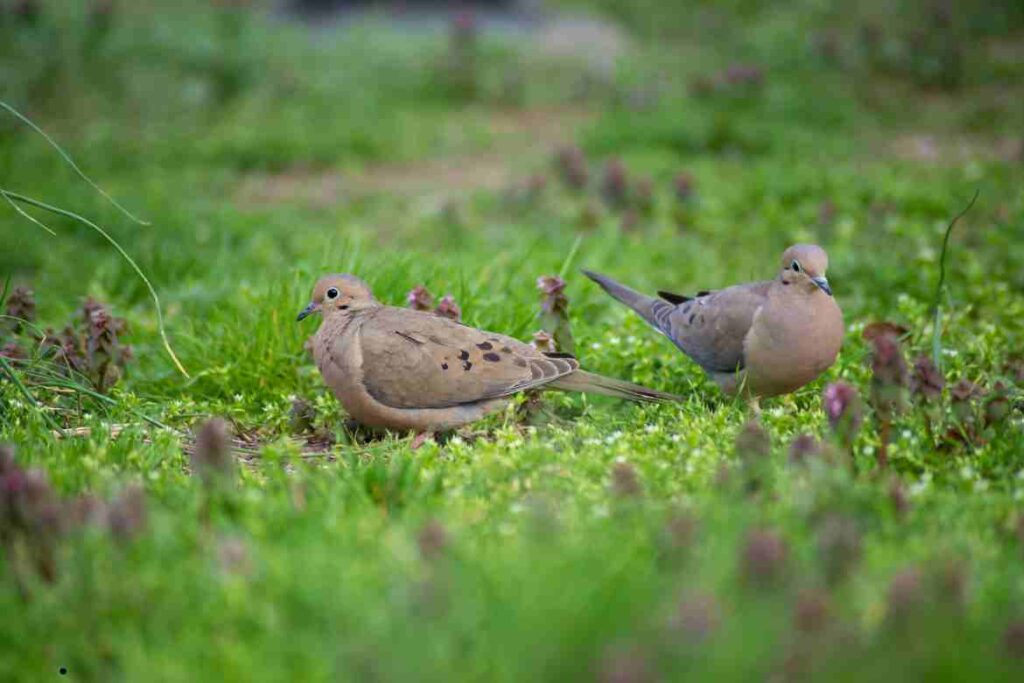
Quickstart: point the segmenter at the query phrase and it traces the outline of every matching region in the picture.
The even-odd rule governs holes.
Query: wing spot
[[[400,331],[395,331],[399,336],[408,341],[417,345],[422,345],[421,341],[411,336]]]
[[[490,362],[497,362],[501,360],[500,356],[496,353],[491,352],[483,354],[483,359]]]
[[[471,361],[465,360],[463,363],[463,367],[464,371],[468,371],[471,369],[472,365]]]
[[[508,354],[512,353],[512,349],[511,348],[507,346],[503,346],[501,349],[502,352]]]
[[[442,363],[441,366],[442,370],[447,370],[449,367],[448,363]]]
[[[469,357],[469,352],[465,350],[460,350],[458,358],[463,361],[468,361]]]
[[[494,347],[491,343],[487,341],[475,345],[482,350],[489,351]]]
[[[691,313],[688,319],[688,324],[692,325],[697,314],[695,313]]]

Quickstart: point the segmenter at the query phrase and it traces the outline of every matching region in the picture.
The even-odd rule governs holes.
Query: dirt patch
[[[541,109],[497,111],[489,115],[485,125],[491,137],[486,147],[467,153],[461,153],[409,163],[372,165],[359,172],[346,172],[336,169],[316,170],[297,168],[277,173],[249,175],[243,179],[236,196],[240,203],[261,205],[284,203],[295,203],[321,207],[333,205],[343,200],[369,195],[387,193],[409,196],[448,196],[480,190],[495,190],[507,187],[518,177],[545,164],[553,149],[572,141],[581,127],[592,119],[593,113],[577,109],[548,108]]]

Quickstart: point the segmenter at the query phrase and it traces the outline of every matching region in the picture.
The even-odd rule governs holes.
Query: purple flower
[[[828,581],[834,584],[845,578],[861,559],[862,551],[861,534],[855,519],[839,514],[831,514],[823,522],[818,532],[817,541],[819,558]]]
[[[613,466],[611,476],[611,491],[613,495],[619,498],[635,498],[641,496],[643,492],[642,485],[635,467],[630,463],[623,461],[618,461]]]
[[[430,311],[433,307],[433,298],[424,285],[416,285],[407,295],[407,306],[415,310],[422,311]]]
[[[788,555],[788,549],[784,540],[774,531],[767,529],[755,529],[748,533],[745,543],[742,549],[741,562],[743,574],[749,583],[762,587],[768,587],[779,583],[783,577]]]
[[[735,441],[735,451],[744,460],[766,459],[770,456],[771,448],[770,436],[760,423],[755,419],[747,422],[738,434]]]
[[[435,310],[437,315],[457,321],[461,320],[461,309],[458,305],[453,296],[449,294],[444,296],[439,302]]]
[[[802,464],[815,457],[821,455],[822,450],[821,445],[817,438],[809,434],[800,434],[791,442],[788,453],[789,462],[795,464]]]
[[[645,214],[650,214],[654,206],[654,184],[652,179],[648,177],[642,177],[636,183],[634,189],[634,197],[636,208],[641,212]]]
[[[911,567],[898,572],[891,580],[888,591],[888,608],[889,618],[895,621],[902,621],[908,618],[923,600],[922,577],[920,570],[915,567]]]
[[[213,418],[204,423],[199,429],[191,459],[193,472],[202,478],[204,482],[210,483],[215,479],[231,473],[234,468],[234,458],[232,452],[232,437],[230,425],[224,420],[219,418]]]
[[[837,211],[835,203],[830,199],[825,199],[819,204],[818,211],[818,222],[822,225],[831,225],[835,219]]]
[[[569,302],[565,292],[566,283],[561,277],[550,275],[538,277],[536,282],[537,288],[542,293],[540,318],[542,329],[551,334],[559,351],[572,353],[574,349],[574,342],[571,331],[568,315],[568,308]]]
[[[621,159],[613,158],[606,163],[601,186],[601,194],[606,203],[614,209],[621,209],[625,207],[628,197],[628,180],[626,168]]]
[[[23,328],[20,321],[29,322],[34,322],[36,319],[36,305],[32,290],[25,287],[16,287],[10,294],[7,299],[6,306],[6,315],[18,320],[6,322],[14,324],[13,332],[18,332]]]
[[[945,379],[928,356],[923,354],[915,360],[910,379],[910,389],[912,394],[925,402],[932,402],[940,399],[945,385]]]
[[[859,395],[854,387],[844,382],[839,381],[827,385],[823,393],[823,403],[825,412],[832,430],[845,441],[849,443],[859,430],[863,420],[863,411]]]
[[[1012,621],[1008,624],[1004,633],[1003,640],[1005,650],[1009,656],[1015,659],[1024,660],[1024,619],[1019,618]]]
[[[708,637],[718,628],[721,621],[721,609],[713,596],[704,594],[698,594],[681,601],[671,621],[671,628],[680,631],[690,640],[702,640]]]
[[[674,192],[677,200],[681,203],[686,203],[692,199],[694,195],[695,180],[693,175],[689,172],[683,171],[676,175],[673,182]]]
[[[910,510],[910,500],[905,488],[898,479],[893,479],[889,487],[888,494],[890,501],[897,516],[901,518],[905,516]]]
[[[951,408],[956,419],[962,423],[968,423],[973,421],[975,412],[975,401],[984,394],[984,390],[976,384],[966,379],[961,379],[950,388]]]
[[[898,336],[893,332],[881,331],[868,338],[872,346],[871,362],[872,366],[871,397],[872,405],[882,420],[889,420],[905,408],[906,394],[906,387],[908,383],[908,370],[900,346]]]
[[[601,683],[642,683],[655,680],[650,669],[650,664],[642,652],[636,647],[619,647],[613,649],[604,656],[598,678]]]
[[[793,615],[794,627],[799,631],[810,634],[820,633],[829,621],[831,611],[828,594],[821,590],[812,588],[802,590],[798,596]]]
[[[121,540],[130,540],[134,538],[144,529],[147,519],[147,510],[145,494],[141,486],[137,485],[131,485],[124,489],[110,504],[108,510],[108,525],[113,536]]]
[[[417,543],[421,557],[425,560],[432,561],[436,560],[444,554],[450,543],[447,531],[440,521],[433,519],[427,522],[420,530],[417,536]]]
[[[292,434],[304,434],[313,430],[316,413],[314,407],[308,400],[301,398],[294,398],[289,413],[290,430]]]
[[[582,151],[577,147],[569,146],[559,150],[556,156],[556,169],[563,183],[569,188],[575,190],[581,190],[586,186],[589,176],[586,159]]]
[[[764,72],[759,66],[748,64],[732,64],[726,70],[724,76],[724,80],[731,85],[749,87],[757,87],[762,85],[764,78]]]
[[[984,405],[985,425],[992,425],[1000,423],[1008,417],[1012,409],[1011,399],[1009,387],[1003,381],[997,381],[992,387],[992,389]]]

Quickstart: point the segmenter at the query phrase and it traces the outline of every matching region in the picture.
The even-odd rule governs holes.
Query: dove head
[[[297,320],[301,320],[314,313],[319,312],[326,317],[332,315],[373,307],[379,305],[367,284],[357,277],[347,274],[333,274],[322,277],[313,288],[310,303],[299,313]]]
[[[805,288],[812,293],[816,288],[831,297],[832,291],[826,278],[828,259],[826,252],[820,246],[807,244],[800,244],[789,247],[782,256],[782,269],[778,279],[785,285],[792,285]]]

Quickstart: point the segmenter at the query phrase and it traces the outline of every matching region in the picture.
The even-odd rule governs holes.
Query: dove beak
[[[830,296],[832,296],[832,290],[829,284],[827,279],[823,276],[811,278],[813,283],[825,293]]]
[[[298,315],[296,321],[301,321],[318,310],[319,306],[316,302],[312,302],[302,310]]]

